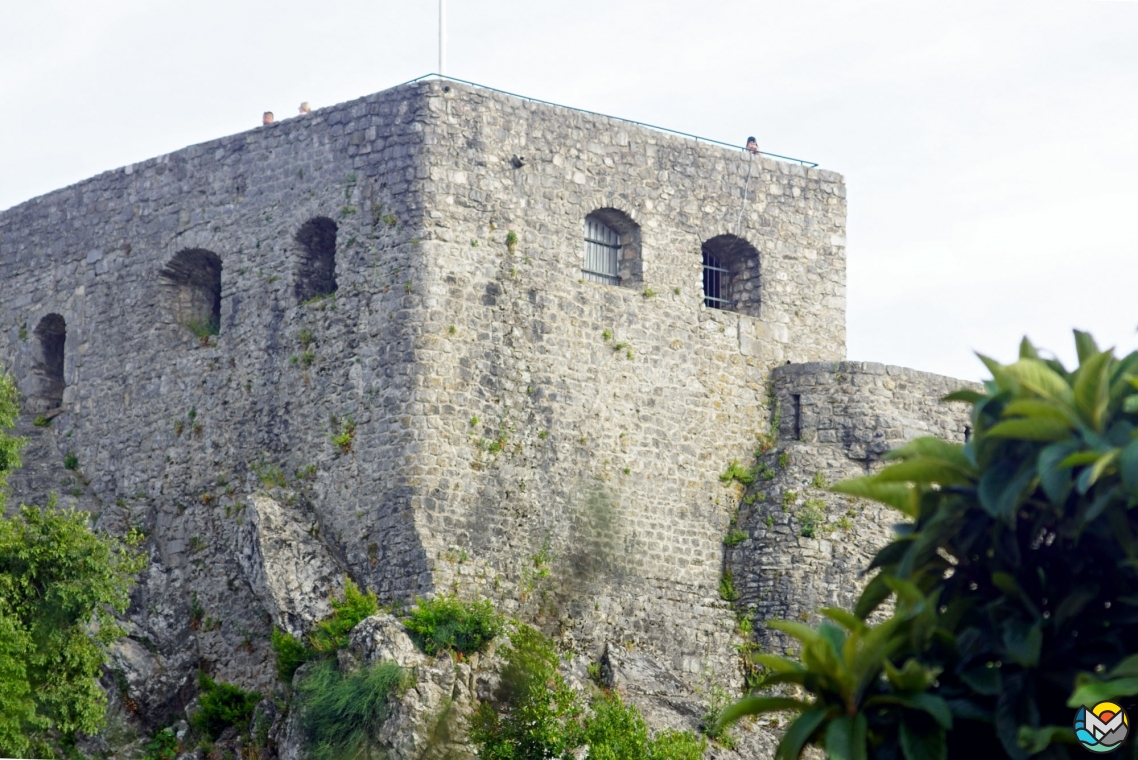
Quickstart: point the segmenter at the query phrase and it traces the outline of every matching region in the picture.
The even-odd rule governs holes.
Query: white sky
[[[848,305],[849,358],[898,364],[968,378],[984,376],[973,349],[1010,361],[1023,333],[1067,360],[1073,355],[1069,330],[1076,326],[1127,352],[1138,346],[1135,286],[1138,281],[1138,3],[1124,0],[930,1],[924,0],[785,0],[777,3],[722,0],[448,0],[448,74],[510,91],[735,143],[755,133],[763,150],[809,159],[846,175],[849,190]],[[0,0],[0,209],[115,167],[256,126],[264,109],[291,117],[302,99],[318,108],[378,91],[437,69],[437,0],[272,0]]]

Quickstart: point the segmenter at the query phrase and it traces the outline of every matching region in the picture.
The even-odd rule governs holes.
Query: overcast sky
[[[1069,330],[1076,326],[1127,352],[1138,345],[1138,3],[1121,0],[938,2],[906,0],[788,0],[777,2],[685,0],[448,0],[448,74],[509,91],[732,142],[756,133],[764,150],[808,159],[846,176],[848,187],[848,356],[971,378],[984,376],[973,350],[1011,361],[1022,334],[1067,360],[1073,355]],[[0,209],[119,166],[259,125],[264,109],[289,117],[303,99],[319,107],[363,96],[437,69],[437,0],[302,1],[192,0],[0,0],[0,103]]]

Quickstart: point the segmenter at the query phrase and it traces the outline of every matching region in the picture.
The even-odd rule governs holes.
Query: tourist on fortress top
[[[266,111],[263,115],[263,125],[268,125],[274,123],[274,114],[270,111]]]
[[[305,115],[311,112],[311,108],[309,102],[305,101],[300,104],[298,111],[298,115]]]
[[[759,149],[756,138],[753,135],[747,138],[746,146],[746,150],[753,155],[759,154]]]

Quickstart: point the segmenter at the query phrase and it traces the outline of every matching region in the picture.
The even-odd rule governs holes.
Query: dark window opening
[[[190,329],[198,338],[219,334],[221,318],[221,259],[215,254],[203,248],[181,250],[160,272],[161,282],[169,289],[168,302],[176,322]]]
[[[722,310],[735,311],[756,317],[760,316],[760,303],[761,297],[759,252],[748,241],[733,235],[725,234],[710,239],[702,245],[703,273],[703,293],[705,306]]]
[[[66,323],[62,316],[53,313],[46,316],[40,321],[34,330],[33,357],[27,404],[28,410],[39,414],[58,408],[62,405],[65,387],[64,376],[64,364],[66,333]]]
[[[584,254],[582,266],[582,279],[602,284],[638,287],[643,283],[643,269],[641,253],[640,228],[628,215],[618,209],[602,208],[591,213],[584,219]]]
[[[795,393],[793,396],[793,435],[795,440],[801,440],[802,436],[801,401],[801,395]]]
[[[295,239],[300,249],[300,253],[294,289],[297,300],[303,302],[327,296],[336,291],[335,266],[337,224],[327,217],[316,217],[303,224],[296,234]]]

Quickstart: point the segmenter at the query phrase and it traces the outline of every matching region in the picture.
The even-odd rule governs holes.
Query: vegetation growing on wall
[[[560,758],[578,754],[583,745],[588,744],[588,757],[603,760],[694,760],[702,756],[704,741],[690,732],[663,731],[650,739],[642,716],[634,706],[624,704],[616,694],[601,693],[586,710],[579,695],[565,683],[558,671],[560,659],[551,642],[533,628],[519,624],[503,653],[505,661],[500,681],[491,701],[481,702],[471,721],[470,739],[479,747],[479,757],[485,760],[528,760],[532,758]]]
[[[739,702],[727,718],[773,710],[792,710],[800,713],[781,741],[778,758],[795,758],[806,743],[824,747],[831,757],[937,759],[974,753],[1011,758],[1084,756],[1071,727],[1076,708],[1107,698],[1126,700],[1138,691],[1138,600],[1133,593],[1138,580],[1138,380],[1138,352],[1119,360],[1083,333],[1076,333],[1079,366],[1071,372],[1054,359],[1043,359],[1025,338],[1018,361],[1008,366],[983,358],[992,375],[983,392],[959,392],[947,398],[972,404],[972,439],[962,446],[931,438],[915,439],[889,455],[892,464],[878,474],[837,485],[835,491],[892,505],[911,521],[871,564],[879,572],[864,590],[853,613],[830,609],[817,629],[786,621],[773,625],[803,642],[799,660],[762,655],[755,658],[773,671],[766,684],[795,683],[814,697],[809,701],[759,694]],[[874,626],[866,621],[889,598],[896,604],[892,616]]]
[[[481,650],[502,631],[502,621],[489,601],[467,602],[452,596],[443,595],[429,600],[419,599],[415,608],[403,622],[424,652],[432,656],[443,651],[455,651],[465,656]]]
[[[298,684],[303,719],[310,755],[314,760],[337,760],[367,756],[363,751],[375,737],[384,720],[388,717],[391,699],[407,688],[411,682],[409,675],[398,664],[386,662],[360,668],[350,673],[341,672],[331,660],[318,663]]]

